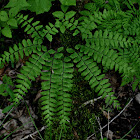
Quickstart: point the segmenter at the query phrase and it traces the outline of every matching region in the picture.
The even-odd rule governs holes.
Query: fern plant
[[[133,18],[136,18],[132,13],[128,13],[121,10],[112,11],[115,9],[105,9],[101,13],[95,3],[87,3],[83,11],[80,12],[79,18],[75,19],[76,11],[69,10],[67,6],[61,4],[61,11],[56,11],[52,13],[56,23],[49,23],[45,26],[41,25],[39,21],[34,21],[34,18],[30,18],[26,15],[19,13],[16,17],[19,26],[25,30],[23,31],[32,37],[26,40],[24,38],[21,43],[15,44],[9,48],[9,52],[5,51],[0,59],[0,64],[1,68],[7,63],[15,63],[26,56],[30,58],[21,69],[17,77],[15,89],[13,90],[14,94],[14,99],[12,99],[13,104],[12,107],[22,100],[30,88],[32,83],[37,77],[41,75],[41,93],[42,97],[40,98],[43,114],[46,121],[47,129],[52,131],[55,120],[59,123],[59,127],[66,131],[67,125],[70,121],[69,117],[72,105],[72,101],[70,92],[73,85],[72,76],[73,78],[74,64],[85,80],[89,81],[89,84],[93,90],[105,99],[105,103],[109,105],[113,105],[114,108],[120,109],[121,107],[119,102],[113,92],[109,80],[105,78],[105,72],[108,70],[115,70],[122,74],[122,86],[130,82],[133,82],[133,91],[139,86],[140,76],[139,67],[140,69],[139,41],[135,37],[131,36],[131,30],[127,30],[130,32],[126,34],[126,29],[129,25],[130,18],[128,14]],[[73,37],[80,37],[83,43],[73,46],[69,46],[57,47],[54,49],[44,45],[44,40],[46,39],[51,42],[53,42],[53,36],[59,33],[64,34],[66,30],[73,33]],[[116,0],[117,4],[121,1]],[[136,37],[139,34],[135,33]],[[93,7],[94,11],[91,11]]]

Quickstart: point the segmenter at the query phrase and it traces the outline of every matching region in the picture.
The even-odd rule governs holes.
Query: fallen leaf
[[[104,116],[108,119],[111,119],[110,115],[107,115],[109,114],[105,111],[102,111]]]
[[[107,130],[104,134],[109,140],[113,140],[113,133],[110,129],[108,132]]]

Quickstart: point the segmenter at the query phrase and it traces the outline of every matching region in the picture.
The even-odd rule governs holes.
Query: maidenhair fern
[[[62,53],[58,52],[62,49],[60,47],[57,51],[57,52],[51,50],[48,52],[52,53],[50,54],[55,53],[53,58],[52,56],[43,68],[41,79],[46,81],[42,82],[42,90],[44,90],[40,93],[43,95],[40,100],[42,101],[41,106],[42,104],[42,108],[40,109],[44,110],[43,114],[46,121],[48,125],[48,127],[52,125],[55,118],[57,116],[59,117],[60,123],[64,129],[69,121],[69,117],[68,116],[70,115],[72,100],[70,99],[71,95],[69,93],[72,87],[72,82],[73,64],[71,63],[70,62],[71,59],[67,57],[64,58]]]
[[[113,70],[118,71],[122,76],[122,86],[130,82],[133,82],[133,90],[135,90],[137,86],[140,86],[140,71],[139,73],[140,63],[139,34],[137,30],[137,26],[139,29],[139,20],[136,20],[132,12],[125,12],[120,9],[119,1],[110,2],[110,5],[115,5],[115,11],[109,5],[101,12],[98,10],[104,6],[98,7],[100,3],[104,3],[104,1],[100,1],[86,4],[84,10],[77,13],[73,10],[70,11],[66,5],[75,5],[74,1],[65,1],[61,0],[59,1],[66,4],[61,6],[62,11],[56,11],[52,13],[55,20],[54,24],[49,22],[44,26],[40,24],[40,21],[37,21],[33,18],[29,18],[29,16],[20,13],[16,16],[16,20],[19,26],[24,29],[24,33],[30,35],[30,39],[25,40],[25,39],[9,48],[9,52],[5,51],[0,59],[0,67],[2,68],[7,63],[15,63],[24,58],[24,56],[28,56],[28,60],[22,68],[17,76],[15,89],[13,90],[14,94],[14,99],[11,100],[15,105],[21,101],[28,92],[31,87],[32,81],[35,81],[36,78],[41,75],[41,93],[42,97],[40,98],[43,114],[48,130],[52,130],[55,119],[59,123],[60,127],[66,130],[67,125],[70,121],[70,114],[72,103],[71,95],[70,92],[73,85],[72,76],[73,78],[74,63],[85,80],[87,80],[92,89],[100,96],[105,99],[105,104],[112,105],[117,109],[121,108],[120,104],[112,89],[108,79],[105,78],[104,70]],[[74,46],[76,47],[70,46],[56,47],[55,49],[48,47],[44,42],[45,38],[52,43],[53,39],[53,36],[59,33],[63,34],[66,30],[71,32],[76,39],[77,35],[82,41]],[[133,17],[136,22],[132,28],[130,21]],[[78,14],[79,18],[75,19],[75,14]],[[140,18],[139,14],[136,15]]]
[[[97,65],[96,62],[95,62],[86,55],[85,56],[81,53],[77,53],[73,50],[68,50],[68,52],[72,53],[73,51],[73,53],[70,57],[72,58],[74,63],[79,63],[75,66],[79,68],[78,71],[82,73],[80,74],[86,78],[84,79],[89,81],[89,86],[90,84],[91,88],[95,88],[95,92],[99,92],[99,97],[101,94],[103,98],[107,97],[105,102],[111,104],[113,103],[114,107],[115,107],[119,108],[119,104],[117,100],[114,100],[117,98],[111,95],[115,94],[112,91],[111,93],[112,89],[113,88],[109,88],[110,86],[109,82],[108,84],[108,79],[103,79],[105,75],[100,73],[102,72],[101,71]]]

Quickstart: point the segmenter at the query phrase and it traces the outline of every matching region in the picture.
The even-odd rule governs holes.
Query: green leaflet
[[[8,19],[8,15],[6,11],[0,11],[0,20],[3,21],[7,21]]]
[[[60,28],[60,30],[63,34],[64,33],[66,29],[64,25],[63,24]]]
[[[18,27],[17,24],[17,23],[16,19],[12,18],[8,20],[7,24],[14,27]]]
[[[36,12],[36,14],[40,14],[46,12],[48,12],[50,9],[52,5],[52,3],[50,3],[54,0],[39,0],[33,1],[35,0],[29,0],[28,2],[31,6],[27,8],[31,11],[34,12]]]
[[[9,38],[12,38],[12,33],[10,28],[8,27],[10,26],[5,26],[1,31],[3,35]]]
[[[32,6],[25,1],[27,0],[20,0],[16,1],[14,0],[10,0],[9,3],[4,7],[7,8],[11,8],[9,11],[9,16],[12,17],[16,16],[19,11],[26,7]]]
[[[61,4],[63,5],[67,5],[68,6],[72,5],[76,6],[76,0],[60,0]]]
[[[70,11],[65,14],[65,19],[68,20],[73,17],[76,13],[75,11]]]
[[[60,19],[63,19],[64,17],[64,13],[60,11],[57,11],[52,13],[53,15],[54,16]]]
[[[6,113],[10,111],[14,106],[14,104],[12,105],[10,105],[4,108],[2,112],[2,113]]]

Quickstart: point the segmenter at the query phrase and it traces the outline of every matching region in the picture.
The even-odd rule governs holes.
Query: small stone
[[[109,131],[106,131],[104,135],[110,140],[113,140],[113,133],[110,129]]]
[[[0,80],[0,85],[3,84],[2,80],[1,82]]]
[[[140,104],[140,93],[138,93],[135,97],[136,101]]]
[[[4,113],[2,113],[2,109],[0,109],[0,119],[3,119],[4,115]]]

